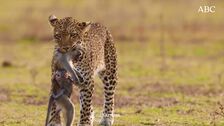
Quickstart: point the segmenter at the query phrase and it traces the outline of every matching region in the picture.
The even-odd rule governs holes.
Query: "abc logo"
[[[215,6],[200,6],[198,10],[198,13],[214,13],[215,11]]]

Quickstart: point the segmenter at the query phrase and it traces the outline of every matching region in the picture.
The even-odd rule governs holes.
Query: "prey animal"
[[[115,90],[117,83],[117,58],[115,46],[112,36],[108,29],[104,26],[99,23],[81,22],[76,20],[71,17],[67,17],[60,19],[53,15],[49,16],[49,21],[53,29],[53,33],[54,39],[56,43],[52,63],[52,81],[51,96],[50,96],[46,122],[46,126],[62,126],[61,115],[61,111],[57,111],[62,109],[63,116],[65,120],[64,123],[67,126],[72,126],[73,118],[74,108],[71,102],[69,95],[65,95],[62,90],[60,85],[66,84],[68,80],[73,84],[79,87],[80,101],[80,117],[78,125],[81,126],[93,126],[93,118],[94,116],[92,104],[92,99],[94,88],[94,78],[97,74],[102,81],[104,86],[104,103],[101,121],[100,120],[100,125],[107,126],[111,126],[114,121],[114,98]],[[64,70],[69,74],[69,78],[61,82],[61,79],[54,81],[55,74],[62,69]],[[57,100],[57,97],[60,98],[60,101]],[[53,97],[58,96],[55,98]]]
[[[59,88],[53,93],[51,95],[50,100],[49,98],[48,110],[46,122],[46,124],[51,123],[56,115],[61,111],[63,111],[64,116],[66,120],[65,119],[66,125],[67,126],[68,126],[72,125],[74,116],[74,106],[70,99],[72,92],[72,88],[73,82],[67,71],[63,69],[59,70],[57,70],[54,74],[52,80]],[[53,101],[54,102],[61,107],[59,108],[57,108],[56,112],[51,114],[51,118],[49,115],[50,113],[49,113],[53,106],[52,105]]]

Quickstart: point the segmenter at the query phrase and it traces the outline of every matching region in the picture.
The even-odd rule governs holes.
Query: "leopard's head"
[[[59,49],[60,52],[64,53],[74,49],[78,45],[82,45],[83,41],[83,35],[89,30],[91,26],[89,22],[79,22],[71,17],[67,17],[60,19],[53,15],[49,16],[49,21],[51,25],[53,28],[53,37],[55,41],[58,45]]]

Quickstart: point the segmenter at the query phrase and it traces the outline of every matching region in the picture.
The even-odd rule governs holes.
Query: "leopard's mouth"
[[[71,49],[68,47],[60,47],[59,49],[58,47],[58,52],[63,53],[65,53],[69,51]]]

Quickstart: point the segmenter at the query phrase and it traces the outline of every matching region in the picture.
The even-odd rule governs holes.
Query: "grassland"
[[[117,88],[116,101],[116,109],[115,126],[130,126],[151,125],[178,126],[185,125],[187,126],[224,125],[223,116],[216,113],[221,111],[219,103],[223,101],[223,75],[224,69],[223,64],[224,58],[222,57],[224,45],[222,41],[198,43],[178,43],[169,42],[166,46],[164,59],[160,57],[159,43],[149,41],[150,42],[144,43],[130,42],[132,43],[123,42],[117,43],[119,63],[119,83]],[[50,64],[53,46],[52,43],[35,42],[31,43],[27,41],[23,41],[16,43],[0,45],[1,54],[0,62],[8,61],[12,65],[7,67],[0,66],[0,125],[9,126],[19,126],[23,125],[32,126],[36,126],[43,125],[45,117],[48,97],[50,86]],[[100,113],[102,110],[102,85],[98,79],[96,79],[96,88],[94,97],[95,119],[95,125],[100,118]],[[76,105],[76,118],[75,122],[77,122],[79,109],[78,96],[77,88],[74,88],[73,100]]]

